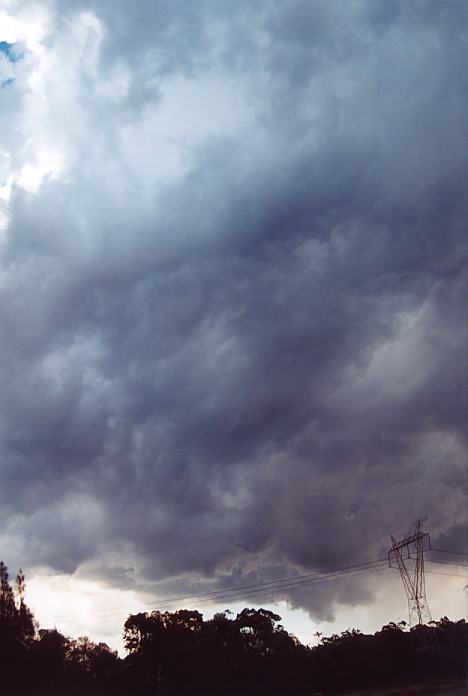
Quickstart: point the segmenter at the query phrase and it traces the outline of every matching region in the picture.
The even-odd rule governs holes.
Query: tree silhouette
[[[305,646],[282,627],[280,616],[266,609],[245,608],[234,617],[229,611],[218,613],[206,622],[198,611],[183,609],[173,612],[153,612],[130,615],[125,622],[123,635],[127,656],[122,659],[104,643],[95,643],[85,636],[74,639],[65,636],[55,629],[38,629],[25,601],[25,577],[20,569],[12,588],[5,563],[0,563],[0,694],[39,694],[166,695],[199,694],[205,696],[271,694],[305,695],[318,691],[337,694],[353,689],[373,689],[389,686],[400,692],[404,686],[426,681],[428,688],[437,680],[463,679],[468,641],[468,626],[464,620],[452,622],[445,617],[438,622],[412,628],[391,622],[373,635],[366,635],[354,629],[328,637],[316,632],[321,642],[313,648]]]

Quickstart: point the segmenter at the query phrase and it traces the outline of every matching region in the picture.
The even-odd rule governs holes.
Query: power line
[[[355,571],[365,571],[377,569],[387,563],[384,558],[377,560],[338,568],[321,572],[287,577],[279,580],[262,582],[214,591],[189,595],[180,595],[161,600],[145,603],[147,607],[152,607],[153,610],[173,608],[181,603],[179,602],[196,600],[203,604],[224,600],[234,600],[262,592],[269,592],[293,589],[298,586],[309,583],[314,583],[347,575],[354,575],[361,574]],[[104,618],[128,611],[130,612],[134,609],[129,607],[124,610],[118,608],[95,610],[93,614]],[[64,620],[81,615],[83,612],[56,616],[57,620]],[[461,567],[468,567],[467,565],[440,561],[428,561],[443,565],[457,565]],[[456,577],[462,577],[457,574],[451,574]]]
[[[462,563],[443,561],[430,559],[426,559],[426,562],[430,563],[434,563],[442,565],[456,566],[457,567],[468,568],[468,563]]]
[[[244,591],[241,593],[236,592],[213,598],[210,597],[198,600],[197,604],[208,604],[217,601],[223,600],[240,601],[245,597],[255,594],[272,592],[273,591],[292,590],[305,584],[320,584],[327,581],[347,576],[353,577],[370,571],[379,570],[383,570],[387,567],[385,563],[380,563],[382,564],[350,571],[346,573],[338,573],[315,578],[304,579],[290,583],[284,583],[280,585],[272,587],[260,587]],[[179,602],[171,605],[165,604],[161,604],[161,608],[175,607],[179,606]]]
[[[468,580],[468,576],[465,576],[461,574],[457,573],[444,572],[440,571],[424,569],[426,573],[441,575],[444,575],[448,577],[452,577],[457,578],[464,579]],[[393,568],[393,569],[397,570],[397,568]]]
[[[425,559],[425,562],[430,563],[434,563],[442,565],[455,566],[457,567],[468,568],[468,563],[461,563],[450,561],[445,561],[433,559]],[[409,555],[405,560],[416,560],[413,555]]]
[[[369,572],[391,570],[386,561],[382,560],[374,562],[374,565],[363,568],[357,568],[350,571],[319,576],[303,579],[302,582],[286,583],[278,588],[264,588],[266,587],[254,588],[244,592],[240,595],[233,594],[229,596],[215,598],[207,597],[201,598],[198,602],[199,605],[207,604],[218,599],[224,599],[234,601],[240,601],[243,597],[261,592],[265,592],[271,589],[282,589],[294,590],[298,585],[310,582],[316,584],[320,584],[327,581],[346,576],[353,577]],[[99,615],[100,620],[107,619],[127,613],[142,613],[146,610],[139,611],[139,610],[128,609],[126,610],[114,611]],[[461,578],[468,580],[468,578],[458,574],[446,572],[426,570],[427,573],[451,577]],[[171,605],[165,604],[160,606],[167,610],[171,609]],[[69,619],[79,615],[68,615]],[[56,617],[56,619],[63,618],[67,617]],[[81,611],[80,615],[84,614]]]
[[[434,574],[443,575],[459,578],[464,578],[468,579],[468,576],[465,576],[459,573],[442,572],[438,571],[425,569],[425,572]],[[449,562],[435,561],[429,561],[426,558],[426,562],[437,563],[437,564],[450,566],[455,565],[459,565],[459,567],[463,567],[468,569],[468,565],[458,564],[453,564]]]
[[[226,599],[233,599],[254,593],[274,591],[293,588],[304,583],[317,582],[347,575],[356,574],[360,571],[364,572],[386,566],[386,559],[378,559],[378,560],[347,566],[311,574],[299,575],[272,581],[257,583],[215,591],[174,597],[152,602],[147,602],[146,605],[155,608],[167,608],[183,601],[196,600],[200,603],[211,602]],[[123,608],[97,610],[93,613],[102,616],[104,611],[108,615],[112,612],[122,613]],[[57,619],[65,619],[80,615],[82,612],[55,617]]]
[[[259,593],[278,592],[294,589],[304,584],[312,583],[317,584],[328,580],[345,576],[352,576],[373,570],[383,569],[384,559],[375,560],[314,573],[292,576],[276,580],[261,582],[219,590],[171,597],[161,600],[146,603],[146,607],[150,607],[154,610],[163,609],[168,610],[177,606],[182,602],[196,601],[200,604],[219,602],[224,600],[239,601],[244,597]],[[104,618],[127,612],[133,612],[133,608],[125,609],[119,608],[94,610],[92,614]],[[451,566],[468,567],[467,564],[426,559],[428,562]],[[64,620],[83,615],[82,611],[56,617],[57,620]],[[464,552],[441,549],[431,549],[435,551],[464,555],[468,555]],[[458,574],[443,573],[427,570],[431,573],[456,577],[463,577]]]
[[[427,570],[426,568],[425,572],[428,573],[447,576],[448,577],[453,577],[468,580],[468,576],[465,576],[458,573],[454,573],[437,571]]]
[[[450,554],[459,555],[468,555],[468,552],[451,550],[441,549],[435,548],[433,546],[431,550],[433,551]]]
[[[244,597],[271,591],[293,590],[299,586],[310,583],[321,584],[327,581],[343,577],[355,577],[364,573],[390,569],[385,560],[381,559],[365,565],[354,566],[347,570],[326,571],[321,574],[306,576],[296,576],[290,580],[286,578],[277,582],[273,587],[271,583],[261,583],[244,587],[248,588],[239,593],[239,588],[235,588],[225,591],[219,591],[216,596],[212,596],[207,593],[175,598],[170,601],[147,603],[147,607],[150,603],[155,611],[158,608],[170,610],[178,606],[179,602],[188,599],[197,599],[197,605],[204,605],[223,600],[234,602],[241,601]],[[106,619],[126,613],[141,613],[131,608],[116,610],[100,610],[99,619]],[[455,573],[427,570],[426,573],[465,579],[462,575]],[[73,618],[84,613],[74,614],[59,617],[55,619],[62,619]],[[99,610],[93,613],[97,614]]]
[[[145,603],[148,609],[138,610],[131,608],[120,608],[90,610],[94,616],[104,619],[127,613],[147,612],[151,606],[153,611],[160,609],[168,611],[180,607],[181,602],[195,602],[200,605],[224,602],[232,602],[236,603],[251,595],[273,593],[278,594],[294,590],[308,584],[320,584],[327,581],[347,577],[352,577],[372,571],[383,570],[387,568],[387,559],[379,558],[379,559],[317,572],[287,577],[282,579],[253,583],[245,585],[189,595],[179,595],[160,600]],[[447,560],[434,560],[426,558],[426,562],[435,564],[468,568],[468,564],[454,562]],[[54,617],[58,620],[67,620],[88,613],[82,611]],[[433,548],[429,550],[436,552],[466,556],[467,552]],[[451,577],[464,578],[458,573],[442,572],[434,570],[425,570],[429,573]]]
[[[183,601],[195,600],[199,603],[213,602],[225,599],[229,599],[233,600],[240,599],[246,595],[261,592],[268,592],[289,589],[302,584],[310,582],[317,582],[355,573],[360,570],[364,571],[372,570],[375,565],[383,565],[383,561],[373,562],[371,564],[350,566],[349,570],[339,569],[316,574],[311,574],[262,583],[257,583],[249,585],[206,593],[202,593],[191,595],[179,596],[156,602],[147,602],[145,606],[151,606],[154,610],[166,608],[179,605]],[[105,612],[122,613],[123,609],[102,609],[95,612],[96,613]],[[55,617],[64,619],[79,615],[77,614],[67,614],[69,615]],[[129,607],[126,611],[133,611]]]

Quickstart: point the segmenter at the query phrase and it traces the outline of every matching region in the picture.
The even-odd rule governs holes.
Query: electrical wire
[[[468,568],[468,563],[464,563],[450,562],[431,559],[424,559],[425,563],[435,563],[441,565],[455,566],[457,567]]]
[[[442,572],[440,571],[432,570],[425,568],[424,571],[426,573],[441,575],[444,575],[448,577],[453,577],[468,580],[468,576],[465,576],[459,573]],[[386,566],[390,569],[396,570],[400,570],[395,566]]]
[[[468,568],[468,563],[460,563],[449,561],[445,561],[432,559],[424,558],[424,562],[427,563],[434,563],[442,565],[454,566],[457,567]],[[412,560],[416,561],[416,559],[414,555],[410,555],[404,560]]]
[[[215,591],[170,597],[166,599],[145,603],[154,611],[160,609],[169,610],[179,607],[181,602],[191,602],[195,600],[198,605],[217,603],[225,600],[233,602],[241,601],[244,597],[262,593],[290,591],[305,584],[320,584],[326,581],[347,576],[351,577],[375,570],[382,570],[388,568],[386,559],[381,558],[374,561],[365,562],[358,564],[350,565],[315,573],[287,577],[282,579],[256,583]],[[93,610],[92,613],[102,619],[135,611],[129,607],[126,609],[120,608]],[[436,560],[426,558],[425,562],[451,566],[463,567],[468,568],[468,564]],[[426,568],[428,573],[460,578],[462,575],[454,573],[433,571]],[[77,616],[83,616],[83,612],[57,616],[55,620],[64,620],[71,619]],[[464,552],[456,552],[440,549],[431,550],[447,553],[457,553],[464,556]]]
[[[179,605],[183,601],[196,600],[198,604],[215,602],[226,599],[230,600],[241,599],[247,595],[259,593],[275,592],[287,589],[292,589],[306,583],[317,583],[342,576],[358,574],[372,570],[386,567],[386,559],[352,565],[312,574],[300,575],[273,581],[258,583],[216,591],[174,597],[152,602],[147,602],[146,606],[151,607],[155,610],[161,608],[166,608]],[[121,608],[92,611],[102,618],[112,615],[120,614],[125,610]],[[84,614],[80,612],[56,617],[57,621]]]
[[[458,573],[453,573],[437,571],[433,571],[431,570],[425,569],[425,573],[435,574],[439,575],[443,575],[449,577],[453,577],[468,580],[468,576],[465,576]]]
[[[468,552],[451,550],[442,549],[434,548],[432,547],[430,550],[443,553],[458,555],[467,555],[468,557]]]
[[[241,594],[233,594],[214,599],[210,598],[201,599],[197,601],[197,606],[201,606],[224,600],[236,603],[242,601],[247,597],[261,593],[264,594],[270,590],[270,588],[265,589],[263,587],[246,591]],[[300,585],[307,583],[320,584],[329,580],[336,579],[337,576],[328,576],[323,578],[315,580],[306,580],[292,584],[286,584],[276,588],[272,588],[276,592],[284,590],[290,591],[295,589]],[[370,571],[385,570],[387,566],[383,566],[369,568],[358,571],[353,571],[348,574],[353,577]],[[170,611],[181,607],[179,602],[172,605],[165,604],[160,608]],[[114,613],[101,615],[101,619],[109,618],[118,615]],[[277,595],[274,601],[278,601]],[[135,613],[146,613],[144,611]]]

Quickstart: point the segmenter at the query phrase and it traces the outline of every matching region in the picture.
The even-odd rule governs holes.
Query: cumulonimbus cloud
[[[330,2],[197,3],[141,2],[135,7],[116,1],[35,4],[36,22],[31,29],[19,4],[9,3],[10,34],[0,39],[19,45],[23,58],[9,67],[13,81],[2,87],[1,150],[5,152],[0,301],[2,396],[0,418],[2,537],[15,562],[71,571],[86,563],[104,579],[120,550],[122,566],[135,568],[124,581],[144,585],[178,578],[216,583],[260,569],[266,579],[281,570],[326,568],[382,554],[388,535],[426,516],[433,532],[448,539],[464,526],[466,443],[463,409],[464,324],[467,279],[463,163],[464,66],[460,30],[461,3],[364,2],[353,6]],[[321,610],[333,602],[332,592],[320,594]]]

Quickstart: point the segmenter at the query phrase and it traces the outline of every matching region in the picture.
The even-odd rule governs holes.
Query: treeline
[[[463,678],[468,644],[468,625],[464,620],[452,622],[445,618],[428,626],[406,630],[406,625],[390,623],[374,635],[365,635],[355,630],[325,638],[315,647],[304,646],[281,626],[279,616],[265,609],[245,609],[234,617],[228,612],[217,614],[206,622],[198,611],[155,612],[130,615],[124,625],[123,633],[127,656],[122,659],[104,643],[97,644],[84,637],[69,639],[56,630],[39,629],[24,600],[25,585],[24,576],[20,571],[12,587],[5,564],[0,563],[0,692],[11,694],[218,694],[294,694],[333,693],[358,688],[407,685],[416,682]]]

